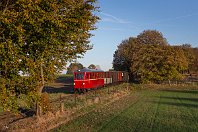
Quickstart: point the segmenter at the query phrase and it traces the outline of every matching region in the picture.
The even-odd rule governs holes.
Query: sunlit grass
[[[156,90],[137,90],[128,96],[113,103],[109,105],[104,106],[74,120],[65,125],[63,125],[53,131],[120,131],[153,131],[198,131],[198,90],[190,90],[189,88],[185,89],[184,88],[172,90],[169,88],[161,90],[160,89]],[[141,88],[135,88],[138,89],[143,89]]]

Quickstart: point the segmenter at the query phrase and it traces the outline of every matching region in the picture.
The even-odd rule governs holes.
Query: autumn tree
[[[191,67],[190,71],[195,72],[193,73],[197,73],[198,76],[198,48],[196,47],[197,48],[193,48],[194,58],[194,60]]]
[[[163,45],[168,45],[168,43],[166,39],[167,38],[164,38],[163,34],[160,32],[156,30],[145,30],[137,36],[137,42],[139,45],[144,44],[148,44]]]
[[[148,82],[152,82],[156,83],[160,81],[167,80],[177,79],[181,78],[181,75],[182,71],[186,70],[188,66],[188,62],[186,57],[185,54],[181,48],[178,48],[169,46],[165,39],[161,33],[155,30],[146,30],[141,33],[135,38],[130,38],[125,40],[119,45],[117,50],[115,51],[113,63],[114,69],[119,70],[127,70],[130,74],[131,81],[136,81],[136,80],[142,83]]]
[[[87,67],[90,69],[96,69],[96,66],[93,64],[91,64]]]
[[[93,35],[89,32],[95,29],[95,24],[99,18],[93,14],[98,9],[95,4],[97,0],[76,0],[74,1],[68,0],[2,0],[0,2],[0,74],[0,81],[2,84],[0,88],[1,96],[4,101],[2,104],[6,104],[12,96],[14,101],[15,99],[16,89],[20,90],[24,89],[28,93],[33,92],[41,93],[44,86],[45,82],[53,80],[55,74],[62,70],[67,63],[67,61],[84,54],[86,51],[91,49],[93,47],[89,43],[89,38]],[[27,77],[22,77],[18,74],[21,73]]]
[[[194,67],[193,65],[196,58],[196,56],[192,47],[190,44],[184,44],[177,46],[180,47],[183,51],[189,63],[188,62],[188,66],[187,73],[191,73],[189,72],[193,71]]]
[[[83,69],[83,65],[80,63],[71,63],[68,68],[67,70],[67,74],[73,74],[74,71],[81,69]]]
[[[113,59],[113,64],[114,70],[125,71],[129,72],[130,75],[129,76],[130,81],[134,81],[133,82],[136,80],[137,72],[136,68],[138,65],[137,60],[138,62],[138,57],[139,51],[141,46],[136,43],[136,38],[132,37],[130,37],[130,38],[123,41],[122,42],[119,46],[118,44],[118,49],[115,51]]]

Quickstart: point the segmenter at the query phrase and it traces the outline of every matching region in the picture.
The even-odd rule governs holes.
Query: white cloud
[[[100,27],[102,28],[97,28],[101,30],[116,31],[126,31],[124,29],[118,28],[114,28],[104,27]]]
[[[100,13],[103,17],[102,16],[101,21],[107,22],[118,23],[124,24],[128,23],[132,23],[131,22],[124,20],[112,15],[107,13],[102,12]]]

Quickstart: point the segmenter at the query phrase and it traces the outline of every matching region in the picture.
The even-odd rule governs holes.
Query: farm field
[[[66,124],[60,126],[52,131],[80,131],[84,132],[91,131],[145,131],[167,131],[180,131],[178,132],[185,131],[190,131],[188,132],[198,131],[198,90],[191,90],[177,89],[173,90],[169,88],[165,89],[157,89],[137,90],[129,95],[122,98],[110,104],[102,106],[69,122]]]

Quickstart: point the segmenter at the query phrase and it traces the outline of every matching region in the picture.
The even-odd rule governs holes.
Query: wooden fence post
[[[75,88],[74,91],[74,95],[75,107],[76,105],[77,99],[77,95],[76,94],[77,90]]]
[[[60,112],[63,112],[64,110],[64,103],[62,99],[62,94],[60,94]]]

